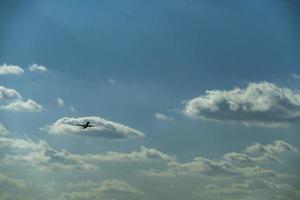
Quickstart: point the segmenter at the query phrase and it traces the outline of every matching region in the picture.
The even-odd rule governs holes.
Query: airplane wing
[[[96,126],[90,125],[86,126],[89,127],[94,127]]]
[[[79,126],[83,127],[85,125],[76,124],[72,124],[75,126]]]

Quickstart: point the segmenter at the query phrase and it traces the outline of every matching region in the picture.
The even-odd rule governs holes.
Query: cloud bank
[[[189,117],[216,121],[239,122],[245,125],[251,126],[249,125],[269,127],[287,126],[291,123],[300,121],[300,94],[288,88],[283,88],[279,87],[274,84],[266,82],[262,82],[258,83],[250,83],[245,89],[237,88],[230,90],[212,90],[206,91],[206,94],[188,101],[185,106],[184,110],[184,114]]]

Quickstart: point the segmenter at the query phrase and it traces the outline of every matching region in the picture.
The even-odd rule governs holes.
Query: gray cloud
[[[293,122],[300,121],[300,94],[288,88],[282,88],[267,82],[261,82],[259,83],[251,83],[244,89],[236,88],[228,91],[214,90],[206,91],[206,94],[193,99],[187,102],[184,111],[185,115],[190,117],[210,120],[240,122],[245,125],[250,125],[270,127],[286,126]]]
[[[101,137],[110,138],[121,138],[136,137],[140,138],[146,136],[143,132],[129,127],[125,125],[107,120],[100,117],[91,116],[89,117],[71,118],[67,117],[61,118],[51,125],[47,127],[48,132],[52,134],[69,134],[87,136]],[[79,126],[74,126],[80,124],[84,124],[88,121],[95,126],[85,129]]]
[[[24,71],[21,67],[14,65],[7,65],[5,62],[4,64],[0,66],[0,75],[20,75],[24,73]]]
[[[115,179],[113,180],[106,180],[98,184],[94,182],[82,182],[78,184],[74,184],[71,186],[78,189],[78,185],[80,187],[84,184],[86,189],[84,190],[85,191],[76,191],[67,193],[67,192],[63,193],[60,197],[57,198],[57,200],[70,200],[89,199],[93,199],[97,200],[108,199],[105,197],[107,197],[111,195],[117,196],[115,195],[122,195],[122,196],[127,194],[134,195],[143,195],[143,192],[137,188],[131,185],[124,181],[123,181]],[[89,186],[86,188],[86,185]]]
[[[0,174],[0,188],[9,188],[13,187],[18,188],[26,188],[27,184],[24,180],[11,177],[5,174],[1,173]]]

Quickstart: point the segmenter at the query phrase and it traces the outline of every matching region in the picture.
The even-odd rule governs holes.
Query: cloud
[[[1,66],[0,67],[0,75],[20,75],[24,73],[24,70],[18,66],[14,65],[8,65],[5,63]]]
[[[200,157],[196,157],[192,162],[185,163],[173,162],[168,163],[169,169],[172,172],[178,174],[193,174],[200,173],[210,175],[222,175],[220,176],[228,175],[232,175],[237,174],[237,171],[233,165],[229,162],[221,160],[220,161],[207,159],[207,158]]]
[[[175,161],[177,157],[163,153],[153,148],[151,148],[141,147],[140,150],[127,153],[118,152],[110,151],[107,152],[102,154],[86,154],[80,159],[82,159],[87,162],[97,162],[101,161],[112,162],[125,162],[140,161],[155,160],[159,161],[168,162]]]
[[[283,194],[290,194],[295,188],[288,184],[283,184],[277,183],[270,181],[266,181],[262,179],[246,179],[244,180],[236,180],[236,183],[229,183],[225,185],[217,183],[213,184],[210,183],[203,187],[204,189],[201,193],[197,194],[204,199],[217,199],[215,200],[224,199],[240,199],[244,200],[249,199],[247,200],[253,199],[258,200],[285,199],[289,199],[291,198],[284,197]]]
[[[80,159],[74,158],[72,154],[65,150],[58,151],[49,146],[46,141],[40,141],[36,143],[29,139],[26,140],[13,138],[0,138],[0,149],[6,150],[8,151],[6,155],[2,160],[2,164],[9,165],[26,165],[37,168],[43,170],[67,170],[74,169],[89,170],[97,168],[94,165],[87,163]],[[15,154],[16,150],[19,150],[17,155]]]
[[[61,107],[65,105],[64,102],[64,100],[60,98],[57,98],[57,103],[59,107]]]
[[[83,191],[70,192],[68,194],[67,192],[63,193],[57,200],[69,200],[90,199],[106,199],[107,196],[114,195],[114,196],[119,195],[143,195],[143,192],[137,188],[131,185],[124,181],[123,181],[115,179],[113,180],[106,180],[100,183],[101,184],[97,184],[94,182],[84,182],[77,184],[73,184],[73,188],[74,186],[76,189],[76,185],[81,185],[79,186],[86,185],[90,186]]]
[[[0,123],[0,137],[3,136],[7,135],[8,133],[7,129],[5,128],[3,124]]]
[[[41,141],[35,142],[29,139],[23,140],[25,139],[10,138],[0,137],[0,149],[7,151],[6,156],[2,158],[3,164],[16,166],[23,165],[28,165],[32,167],[36,167],[42,170],[70,170],[74,169],[81,170],[93,170],[97,169],[100,162],[140,162],[153,161],[168,162],[175,161],[176,157],[161,152],[155,149],[143,147],[139,150],[130,152],[118,152],[108,151],[103,153],[97,154],[75,154],[71,153],[66,150],[57,150],[53,148],[45,141]],[[18,152],[18,154],[14,153]]]
[[[35,64],[34,64],[28,67],[29,71],[34,72],[42,72],[40,73],[45,72],[49,70],[44,66]]]
[[[116,82],[116,80],[112,79],[107,80],[112,84],[115,84]]]
[[[290,74],[290,77],[296,79],[300,79],[300,75],[296,74],[297,73],[294,73]]]
[[[252,125],[256,126],[273,127],[286,126],[291,123],[300,121],[300,94],[290,89],[278,87],[274,84],[266,82],[262,82],[258,83],[251,83],[244,89],[237,88],[230,90],[214,90],[206,91],[206,94],[193,99],[187,102],[184,109],[185,116],[196,118],[206,119],[206,120],[239,122],[245,125],[251,126]]]
[[[0,105],[0,109],[7,110],[18,111],[37,112],[42,111],[42,106],[30,99],[29,99],[26,101],[24,101],[22,97],[16,90],[7,88],[2,86],[0,86],[0,100],[2,99],[5,104],[4,105]]]
[[[0,101],[1,99],[4,100],[21,99],[22,98],[21,96],[16,90],[7,88],[2,86],[0,86]]]
[[[100,117],[91,116],[89,117],[72,118],[66,117],[62,118],[58,120],[53,124],[47,127],[48,132],[52,134],[66,134],[88,136],[100,137],[109,138],[119,138],[138,137],[140,138],[145,136],[145,134],[138,130],[134,129],[122,124],[106,120]],[[75,125],[84,124],[88,121],[95,127],[91,127],[86,129]]]
[[[243,150],[243,153],[239,153],[233,152],[225,154],[223,157],[226,160],[232,162],[248,164],[274,162],[281,162],[280,156],[281,157],[284,155],[291,154],[300,155],[300,151],[295,147],[285,142],[280,140],[276,140],[269,144],[263,145],[258,143],[252,144],[254,145],[247,146],[245,150]]]
[[[30,99],[26,101],[17,100],[13,102],[8,104],[8,105],[1,106],[0,109],[16,111],[34,112],[38,112],[42,111],[42,106],[37,103],[34,101]]]
[[[74,113],[76,112],[75,108],[72,106],[70,106],[70,111]]]
[[[154,116],[157,120],[166,121],[170,121],[170,122],[174,120],[173,118],[160,113],[155,113]]]
[[[266,169],[261,166],[261,164],[286,164],[280,160],[288,154],[299,156],[299,150],[295,147],[283,141],[278,140],[269,144],[263,145],[259,144],[255,144],[247,147],[242,153],[233,152],[224,154],[221,159],[214,159],[214,160],[202,157],[198,157],[194,158],[191,162],[179,162],[176,160],[167,162],[167,169],[159,171],[152,169],[149,171],[141,171],[140,174],[147,176],[158,177],[167,176],[172,177],[179,175],[206,175],[218,177],[275,177],[279,174],[272,169]]]
[[[24,180],[20,179],[13,178],[5,174],[1,173],[0,174],[0,188],[9,188],[13,187],[16,188],[26,188],[27,184]]]

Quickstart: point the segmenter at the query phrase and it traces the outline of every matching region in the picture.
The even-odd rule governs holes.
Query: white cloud
[[[8,131],[7,130],[4,126],[4,125],[0,123],[0,137],[3,136],[7,135]]]
[[[34,112],[38,112],[42,111],[42,106],[37,103],[34,101],[30,99],[26,101],[17,100],[13,102],[8,104],[8,105],[1,106],[0,109],[16,111]]]
[[[125,162],[140,161],[155,160],[159,161],[168,162],[175,161],[177,157],[163,153],[155,149],[151,148],[141,147],[141,149],[137,151],[133,151],[128,153],[117,152],[111,151],[107,151],[106,153],[100,154],[85,154],[83,157],[79,158],[87,162],[97,162],[101,161],[114,162]]]
[[[6,104],[2,105],[0,105],[0,109],[7,110],[18,111],[37,112],[41,111],[42,110],[42,106],[30,99],[29,99],[26,101],[24,101],[22,97],[16,90],[7,88],[2,86],[0,86],[0,100],[5,100],[1,102]]]
[[[214,159],[214,160],[202,157],[198,157],[194,158],[191,162],[186,162],[184,163],[176,161],[172,161],[166,162],[168,166],[166,170],[159,171],[151,169],[150,171],[141,171],[141,174],[147,176],[160,177],[165,176],[169,177],[179,175],[205,175],[221,177],[223,176],[232,177],[274,177],[278,175],[273,169],[266,169],[259,165],[269,163],[286,164],[283,162],[281,162],[281,158],[288,154],[299,155],[299,150],[295,147],[283,141],[275,141],[267,145],[255,144],[247,147],[242,153],[238,153],[234,152],[225,154],[222,159]]]
[[[7,100],[17,99],[21,99],[22,98],[21,96],[16,90],[7,88],[2,86],[0,86],[0,99]]]
[[[36,143],[29,139],[25,140],[21,139],[9,138],[0,138],[0,148],[8,151],[6,155],[2,160],[2,164],[9,165],[28,165],[32,167],[36,167],[42,170],[63,170],[76,169],[89,170],[97,168],[94,164],[85,163],[82,159],[74,158],[73,155],[65,150],[58,151],[49,146],[45,141],[40,141]],[[18,154],[14,154],[15,150],[19,150]]]
[[[207,120],[240,122],[245,125],[251,126],[250,125],[270,127],[286,126],[291,123],[300,121],[300,94],[288,88],[281,88],[271,83],[265,82],[258,83],[251,83],[244,89],[237,88],[228,91],[214,90],[206,91],[206,95],[200,96],[187,102],[184,111],[185,115],[195,118],[207,119]]]
[[[34,64],[30,66],[29,65],[29,70],[32,72],[45,72],[49,70],[44,66],[35,64]]]
[[[4,63],[1,67],[0,65],[0,75],[20,75],[24,73],[24,71],[21,67],[14,65],[8,65]]]
[[[92,116],[88,117],[73,118],[65,117],[58,120],[47,128],[48,132],[52,134],[70,134],[86,136],[102,137],[109,138],[116,138],[139,137],[144,137],[145,135],[144,133],[138,130],[134,129],[122,124],[106,120],[100,117]],[[93,127],[84,129],[81,127],[75,125],[85,124],[88,120]]]
[[[154,116],[157,120],[166,121],[173,121],[174,119],[173,118],[160,113],[155,113]]]
[[[118,152],[108,151],[104,153],[96,154],[74,154],[69,152],[65,150],[57,150],[51,147],[47,142],[43,141],[35,142],[29,139],[23,140],[25,139],[10,138],[0,137],[0,149],[6,151],[6,156],[2,158],[2,164],[9,165],[28,165],[32,167],[36,167],[42,170],[69,170],[73,169],[88,170],[93,170],[97,169],[100,162],[143,162],[150,161],[171,162],[176,160],[176,157],[161,152],[155,149],[143,147],[139,150],[130,152]],[[15,154],[16,151],[19,154]]]
[[[65,101],[61,98],[57,98],[57,103],[59,107],[61,107],[65,105],[64,102]]]

